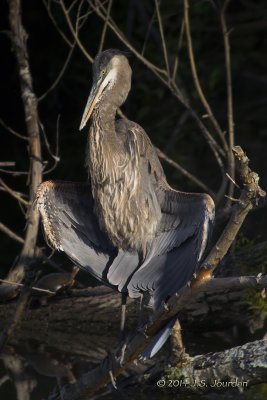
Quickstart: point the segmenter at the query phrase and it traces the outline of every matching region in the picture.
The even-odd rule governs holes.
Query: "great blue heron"
[[[43,182],[37,193],[37,202],[47,240],[56,249],[64,251],[75,264],[95,277],[103,283],[133,298],[138,298],[145,292],[150,293],[150,304],[156,309],[165,300],[189,281],[198,269],[210,235],[214,211],[214,202],[208,194],[187,193],[174,190],[169,186],[154,148],[144,130],[138,124],[127,119],[115,119],[116,111],[125,102],[131,86],[131,69],[125,55],[117,50],[107,50],[98,55],[93,64],[93,84],[80,126],[81,130],[91,117],[86,159],[89,175],[89,183],[78,183],[54,181]],[[159,348],[163,342],[164,329],[158,339]]]

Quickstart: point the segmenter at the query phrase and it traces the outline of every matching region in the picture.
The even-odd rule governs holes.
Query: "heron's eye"
[[[107,74],[106,73],[106,70],[104,70],[100,73],[103,75]]]

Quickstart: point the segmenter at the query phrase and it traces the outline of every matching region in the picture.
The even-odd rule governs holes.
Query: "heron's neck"
[[[106,104],[101,104],[101,106],[97,109],[95,111],[92,117],[92,125],[94,128],[94,130],[99,130],[100,134],[101,135],[100,140],[106,140],[104,139],[113,140],[111,141],[116,140],[115,122],[115,118],[117,107],[109,104],[105,105]]]
[[[113,173],[115,168],[115,163],[120,158],[120,154],[122,154],[121,143],[115,131],[115,116],[117,108],[110,105],[106,107],[102,104],[101,107],[94,110],[91,120],[89,138],[87,150],[86,163],[88,167],[91,178],[95,177],[99,182],[106,176]]]

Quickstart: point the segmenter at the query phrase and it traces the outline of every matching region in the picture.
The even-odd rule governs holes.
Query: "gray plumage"
[[[155,309],[162,302],[190,280],[198,268],[209,238],[214,214],[214,204],[209,195],[188,193],[173,190],[168,184],[154,148],[144,130],[137,123],[124,119],[115,120],[116,111],[126,99],[131,86],[131,70],[127,58],[117,50],[108,50],[98,55],[93,65],[93,83],[80,128],[82,129],[91,118],[86,156],[89,178],[89,183],[54,182],[50,181],[42,183],[37,194],[37,203],[40,211],[47,240],[55,248],[63,251],[81,268],[89,272],[102,282],[121,292],[126,292],[131,297],[138,298],[143,291],[151,293],[151,304]]]

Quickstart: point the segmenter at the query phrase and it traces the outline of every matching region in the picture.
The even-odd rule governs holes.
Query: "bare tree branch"
[[[168,80],[170,81],[170,71],[168,57],[166,43],[165,39],[164,34],[161,17],[158,0],[154,0],[155,2],[155,7],[158,21],[162,44],[164,56],[166,67]]]
[[[0,167],[11,166],[11,167],[16,165],[16,162],[12,161],[0,161]]]
[[[17,192],[12,189],[4,182],[2,178],[0,178],[0,183],[5,190],[12,196],[18,200],[18,201],[27,206],[29,206],[30,202],[24,199],[23,199],[21,195]]]
[[[16,136],[21,139],[28,141],[29,139],[28,137],[24,136],[17,132],[6,124],[1,118],[0,120],[0,124],[8,131],[12,134]]]
[[[32,286],[32,289],[42,293],[49,294],[53,295],[56,294],[56,293],[57,292],[46,289],[44,289]],[[1,282],[5,283],[11,286],[20,287],[24,287],[24,284],[17,283],[11,282],[7,280],[3,279],[0,279],[0,283]]]
[[[47,95],[49,93],[57,86],[61,79],[70,61],[75,45],[75,43],[71,45],[70,51],[69,51],[66,59],[58,75],[55,80],[52,84],[42,95],[38,97],[38,100],[39,102],[43,100]]]
[[[25,239],[23,246],[17,265],[8,275],[7,279],[14,282],[20,283],[24,276],[24,268],[29,267],[31,262],[35,259],[36,253],[36,244],[39,222],[39,213],[33,206],[36,190],[42,180],[42,165],[38,117],[37,106],[38,102],[33,90],[32,79],[29,66],[27,48],[26,43],[27,39],[27,35],[23,27],[21,16],[21,7],[20,0],[10,0],[9,5],[9,20],[11,31],[11,40],[18,66],[20,79],[21,95],[24,107],[25,117],[29,141],[30,171],[30,204],[27,211],[27,225]],[[1,339],[0,348],[4,346],[12,332],[23,311],[30,293],[30,287],[31,281],[28,286],[22,294],[15,313],[12,319],[6,326],[1,335]]]
[[[189,116],[189,111],[186,109],[179,117],[175,127],[171,135],[163,149],[164,153],[168,153],[169,150],[172,149],[180,132],[181,131]]]
[[[16,241],[23,244],[24,243],[24,239],[12,231],[2,223],[0,221],[0,230],[6,234],[11,238]]]
[[[49,0],[42,0],[44,5],[51,20],[56,29],[59,33],[60,35],[63,39],[68,45],[68,46],[72,48],[73,44],[72,41],[71,43],[61,29],[59,29],[59,27],[51,11],[50,7],[51,1]]]
[[[225,0],[222,8],[220,11],[220,15],[223,37],[224,43],[225,57],[226,79],[227,90],[228,126],[228,134],[229,148],[232,148],[234,145],[234,132],[233,109],[232,87],[231,68],[230,48],[229,39],[229,32],[226,25],[225,12],[230,0]],[[228,152],[228,173],[234,180],[235,176],[235,164],[233,154],[230,152]],[[228,196],[232,196],[234,192],[234,187],[233,183],[230,183],[228,192]],[[229,201],[226,205],[226,207],[230,207]]]
[[[182,44],[184,33],[184,28],[185,24],[184,23],[184,18],[181,23],[180,34],[179,32],[178,47],[177,45],[178,52],[175,58],[173,70],[172,76],[172,80],[175,81],[176,73],[177,75],[178,63],[178,55],[180,50],[182,46]]]
[[[159,157],[166,161],[167,163],[171,165],[178,170],[189,179],[195,183],[205,191],[211,195],[213,197],[215,197],[215,193],[207,186],[200,180],[193,175],[191,174],[177,163],[165,155],[159,148],[155,147],[156,150]]]
[[[188,11],[189,7],[188,0],[184,0],[184,14],[185,28],[187,40],[187,44],[190,62],[192,74],[195,86],[198,93],[200,99],[213,125],[221,140],[225,152],[228,152],[233,146],[233,144],[229,147],[225,139],[224,133],[222,131],[210,107],[202,90],[199,80],[196,68],[193,49],[192,40],[190,30],[189,15]]]
[[[28,171],[16,171],[8,170],[0,168],[0,172],[1,172],[15,176],[26,175],[30,174],[29,173]]]
[[[65,5],[64,0],[59,0],[59,2],[63,11],[65,18],[70,30],[73,37],[78,46],[87,59],[92,63],[93,61],[93,59],[86,50],[82,44],[78,36],[78,34],[74,28],[71,21],[68,10],[67,10]]]
[[[104,23],[102,33],[100,42],[98,52],[99,54],[103,49],[104,42],[107,28],[107,22],[110,16],[111,9],[112,5],[112,0],[109,0],[108,5],[106,18]]]
[[[111,17],[107,22],[112,31],[116,32],[115,33],[118,37],[136,56],[139,59],[154,72],[155,75],[159,77],[162,81],[166,82],[162,77],[160,74],[167,76],[167,74],[166,70],[160,69],[145,58],[133,47],[125,37],[123,33],[120,30],[115,23]],[[91,0],[87,0],[91,6],[101,18],[105,21],[107,12],[100,1],[96,0],[99,7],[98,7],[97,7],[93,4]],[[104,10],[104,14],[101,12],[100,7]]]

